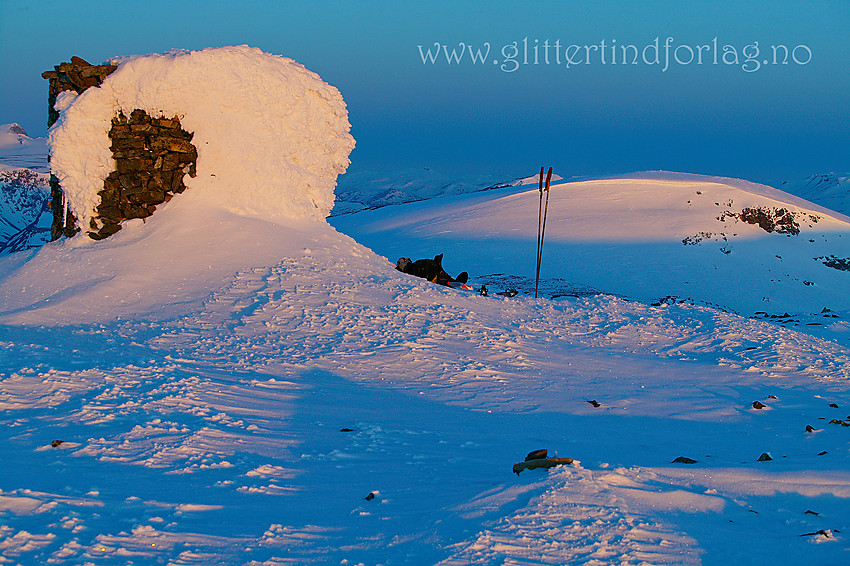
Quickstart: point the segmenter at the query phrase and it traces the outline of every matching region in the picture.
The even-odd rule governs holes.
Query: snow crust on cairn
[[[195,133],[192,141],[198,153],[196,178],[183,177],[189,193],[234,212],[268,218],[305,218],[323,220],[333,207],[336,179],[350,164],[348,157],[354,146],[346,106],[338,90],[295,61],[246,46],[237,46],[130,57],[114,61],[119,67],[98,87],[90,88],[78,95],[71,92],[60,93],[55,105],[61,116],[48,133],[52,172],[60,180],[69,210],[75,214],[79,226],[85,229],[96,214],[104,179],[115,169],[108,133],[113,119],[120,111],[129,116],[133,109],[142,109],[153,117],[178,118],[184,130]]]

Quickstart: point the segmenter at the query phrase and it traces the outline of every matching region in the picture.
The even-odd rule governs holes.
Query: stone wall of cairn
[[[170,200],[172,196],[185,190],[184,174],[195,176],[197,150],[191,142],[193,134],[182,129],[177,118],[150,117],[141,109],[131,111],[129,118],[122,113],[113,118],[109,136],[112,141],[111,147],[116,169],[104,180],[104,187],[99,193],[101,201],[89,226],[78,227],[76,218],[66,208],[59,180],[51,175],[51,208],[54,216],[51,235],[54,240],[62,236],[71,237],[84,229],[92,239],[102,239],[119,231],[124,220],[149,217],[153,213],[157,205]],[[57,95],[62,91],[71,90],[81,94],[85,89],[99,86],[108,75],[117,68],[112,65],[92,65],[78,57],[72,57],[71,63],[62,63],[41,76],[49,80],[49,127],[59,118],[54,106]]]
[[[112,142],[111,148],[117,168],[104,180],[104,189],[99,192],[101,202],[97,209],[98,216],[92,220],[88,233],[93,239],[102,239],[117,232],[123,220],[152,216],[157,205],[170,200],[172,196],[185,190],[183,180],[185,172],[194,178],[197,156],[197,150],[191,142],[193,135],[182,129],[178,119],[152,118],[143,111],[136,108],[128,118],[121,113],[113,120],[109,135]]]

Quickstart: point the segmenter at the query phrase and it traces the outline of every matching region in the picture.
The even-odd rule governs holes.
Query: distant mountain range
[[[0,253],[6,253],[40,245],[48,239],[50,221],[48,209],[49,195],[48,177],[49,169],[46,138],[32,138],[18,123],[0,124],[0,228]],[[336,203],[332,212],[332,217],[362,210],[513,186],[537,184],[537,174],[507,178],[489,174],[472,174],[459,178],[429,167],[396,171],[351,171],[340,177],[336,192]],[[817,174],[803,179],[771,182],[767,184],[835,211],[850,215],[850,174]],[[564,181],[560,175],[554,175],[553,182]],[[566,180],[588,180],[585,176]]]
[[[784,181],[777,184],[771,184],[776,188],[795,195],[825,207],[850,216],[850,174],[841,175],[833,173],[823,174],[813,175],[805,179]]]

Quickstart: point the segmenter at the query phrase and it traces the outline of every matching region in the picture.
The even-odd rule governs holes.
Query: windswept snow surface
[[[0,553],[5,563],[180,564],[626,564],[847,563],[850,556],[850,428],[834,422],[850,419],[850,350],[836,341],[703,305],[672,302],[653,305],[609,295],[531,299],[465,294],[396,272],[387,260],[321,221],[239,215],[189,189],[144,223],[133,223],[106,241],[78,245],[75,238],[0,259],[0,446]],[[471,197],[455,197],[345,216],[367,235],[377,213],[387,229],[375,248],[438,253],[444,244],[476,238],[476,254],[505,253],[502,240],[487,243],[484,219],[469,212],[524,201],[526,189],[512,188]],[[643,240],[664,240],[643,222],[663,218],[689,232],[693,219],[667,213],[659,186],[705,210],[732,188],[708,183],[682,187],[664,181],[633,181],[587,186],[586,200],[624,205],[606,215],[576,216],[588,247],[594,235],[611,240],[638,232]],[[510,472],[529,451],[546,447],[552,455],[577,459],[570,467]],[[556,221],[567,205],[554,187],[550,207],[547,260],[570,230]],[[487,231],[498,227],[535,246],[512,205],[495,226],[491,213]],[[820,210],[823,237],[838,237],[843,220]],[[624,188],[651,187],[650,199],[626,202]],[[456,246],[452,260],[473,266],[477,255]],[[735,247],[760,240],[740,225]],[[762,283],[745,273],[734,280],[737,287]],[[546,276],[574,277],[548,263]],[[438,236],[408,228],[456,231]],[[694,464],[672,463],[679,455],[694,459]]]

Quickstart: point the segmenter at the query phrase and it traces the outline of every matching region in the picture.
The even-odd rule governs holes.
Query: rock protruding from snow
[[[197,178],[186,180],[186,187],[206,201],[238,213],[267,218],[298,218],[325,219],[333,205],[335,180],[349,166],[348,156],[354,145],[346,108],[339,91],[293,60],[244,46],[150,55],[124,59],[99,87],[86,89],[81,95],[60,92],[55,105],[61,116],[50,131],[51,171],[59,178],[69,210],[85,228],[95,215],[105,180],[115,168],[109,136],[112,119],[122,112],[126,115],[139,108],[155,119],[178,117],[184,130],[194,133],[193,143],[197,148]]]

